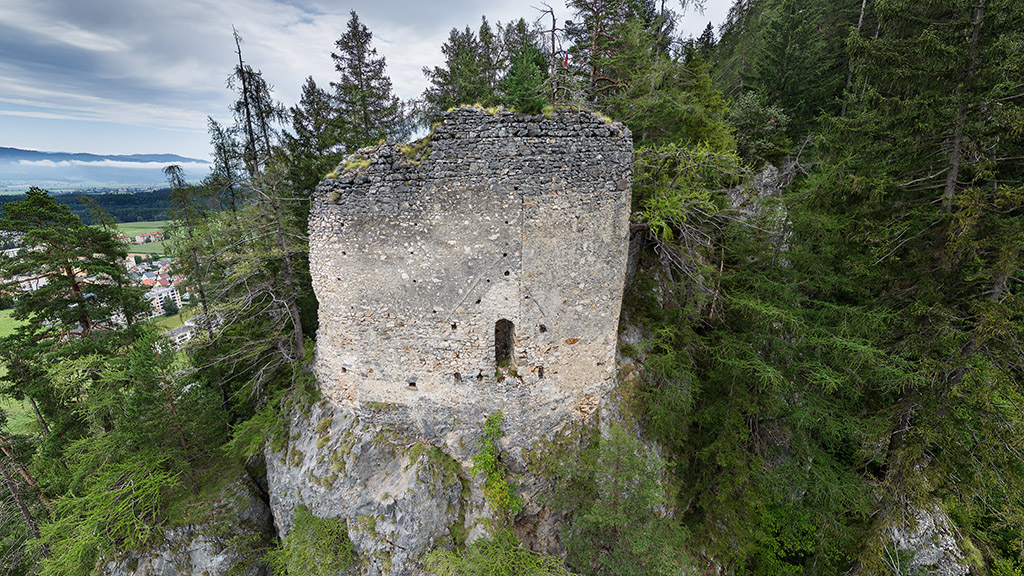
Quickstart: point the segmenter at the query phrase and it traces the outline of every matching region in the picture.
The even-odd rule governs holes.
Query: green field
[[[138,234],[154,232],[161,230],[172,223],[168,220],[162,221],[119,223],[117,223],[118,230],[127,235],[133,237]]]
[[[0,310],[0,337],[3,337],[12,334],[17,327],[22,323],[12,318],[11,317],[12,310]]]
[[[166,331],[183,326],[184,324],[181,314],[176,314],[171,316],[166,316],[155,319],[156,324],[164,330]]]
[[[164,244],[163,240],[158,242],[154,242],[138,245],[133,244],[129,246],[128,251],[129,254],[160,255],[165,254]]]
[[[25,402],[16,401],[5,397],[0,397],[0,409],[6,413],[8,421],[8,426],[13,433],[20,434],[25,434],[32,431],[31,427],[34,423],[35,419],[31,412],[30,406]],[[14,320],[11,316],[11,310],[0,310],[0,337],[6,336],[12,333],[21,322]],[[6,367],[0,363],[0,377],[6,374]]]
[[[127,235],[133,240],[136,235],[145,233],[158,232],[172,223],[168,220],[159,221],[120,223],[117,226],[118,230]],[[137,245],[132,243],[129,247],[129,254],[151,255],[165,255],[164,243],[161,241]]]
[[[30,434],[35,432],[36,428],[36,420],[34,415],[28,402],[24,400],[20,401],[2,396],[0,396],[0,408],[6,417],[6,425],[8,430],[15,434]],[[6,374],[6,367],[0,362],[0,379]],[[9,320],[8,311],[1,311],[0,316]]]
[[[7,427],[13,434],[30,434],[35,432],[36,428],[36,419],[28,402],[15,400],[4,397],[0,397],[0,409],[5,413],[7,420]]]

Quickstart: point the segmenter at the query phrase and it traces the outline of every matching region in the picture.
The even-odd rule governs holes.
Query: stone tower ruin
[[[547,117],[462,107],[449,113],[428,139],[409,146],[380,145],[355,154],[317,187],[310,217],[310,259],[314,288],[321,307],[316,369],[324,394],[336,404],[403,409],[413,420],[455,418],[502,410],[508,415],[525,411],[545,414],[549,423],[577,414],[589,414],[613,382],[618,323],[628,249],[632,154],[629,130],[589,112],[558,111]]]

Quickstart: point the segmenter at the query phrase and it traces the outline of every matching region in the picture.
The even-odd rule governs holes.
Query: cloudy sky
[[[323,86],[335,77],[330,52],[354,9],[372,32],[378,53],[385,56],[396,94],[403,99],[419,96],[426,84],[420,69],[442,63],[440,48],[452,27],[477,26],[483,14],[492,22],[538,18],[542,0],[375,0],[0,0],[0,146],[49,151],[87,152],[99,154],[168,153],[200,158],[208,158],[207,115],[228,123],[232,95],[224,86],[235,59],[231,28],[235,26],[243,37],[243,57],[273,85],[275,97],[289,106],[297,101],[304,78],[311,75]],[[685,33],[697,36],[710,20],[717,26],[723,19],[732,0],[706,0],[703,13],[690,8],[680,22]],[[572,15],[559,0],[549,0],[561,22]]]

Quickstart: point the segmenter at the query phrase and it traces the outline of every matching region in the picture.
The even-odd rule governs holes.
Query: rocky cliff
[[[205,515],[210,520],[173,528],[164,532],[162,540],[154,546],[146,549],[131,551],[118,558],[106,560],[99,568],[98,573],[108,576],[263,576],[267,574],[263,553],[272,543],[274,536],[270,510],[265,501],[265,495],[247,476],[224,487]]]

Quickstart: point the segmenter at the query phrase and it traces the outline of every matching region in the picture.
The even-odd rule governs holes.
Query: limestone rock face
[[[957,541],[954,527],[947,514],[940,507],[936,506],[930,509],[918,508],[910,510],[913,517],[889,530],[889,535],[895,548],[912,556],[908,566],[903,567],[908,574],[927,574],[937,576],[965,576],[970,573],[970,566],[966,563],[964,553]]]
[[[209,524],[188,525],[164,531],[162,543],[150,549],[134,550],[101,566],[102,576],[228,576],[264,576],[268,573],[262,562],[262,553],[270,544],[273,538],[270,510],[257,487],[250,479],[244,478],[235,482],[225,489],[220,501],[212,508],[214,516]]]
[[[271,508],[279,534],[283,538],[292,528],[296,506],[303,505],[316,517],[346,519],[350,539],[361,562],[361,573],[373,576],[410,574],[427,550],[452,542],[452,530],[461,529],[465,512],[462,496],[464,490],[461,465],[437,449],[390,429],[363,424],[353,411],[323,402],[292,418],[287,445],[282,451],[267,451],[267,466]]]

